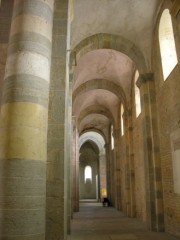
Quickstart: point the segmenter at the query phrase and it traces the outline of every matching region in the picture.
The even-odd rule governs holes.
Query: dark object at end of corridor
[[[110,202],[109,202],[108,198],[104,198],[102,204],[103,202],[103,207],[107,207],[110,206]]]

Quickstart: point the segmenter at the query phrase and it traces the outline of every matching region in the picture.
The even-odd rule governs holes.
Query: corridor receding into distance
[[[180,63],[180,0],[0,0],[0,240],[180,240]]]

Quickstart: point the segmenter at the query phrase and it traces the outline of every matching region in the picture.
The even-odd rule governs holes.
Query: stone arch
[[[87,139],[81,146],[79,152],[81,152],[81,149],[83,146],[84,145],[87,143],[89,143],[92,148],[93,149],[95,153],[99,154],[100,150],[99,147],[96,142],[91,139]]]
[[[79,137],[86,133],[91,132],[96,133],[100,135],[101,135],[101,136],[104,140],[106,145],[107,141],[108,142],[106,137],[102,131],[96,128],[87,128],[89,129],[85,129],[79,133]]]
[[[71,52],[70,57],[70,69],[73,65],[76,65],[79,58],[86,54],[87,53],[93,50],[100,49],[112,49],[123,53],[129,57],[130,59],[134,61],[137,66],[137,68],[141,74],[142,73],[147,72],[147,68],[145,59],[143,54],[139,48],[132,42],[125,38],[119,35],[110,34],[106,33],[98,33],[86,38],[79,43],[74,48]]]
[[[110,109],[108,109],[102,105],[92,105],[88,107],[80,112],[79,118],[78,121],[78,126],[79,126],[81,121],[87,116],[90,114],[94,113],[101,114],[105,116],[106,116],[113,124],[114,120],[113,116],[109,110]]]
[[[87,131],[89,132],[85,132],[80,135],[79,140],[79,149],[81,149],[81,148],[85,142],[90,141],[94,142],[98,147],[99,148],[99,152],[101,153],[105,151],[104,147],[105,143],[105,140],[103,136],[101,136],[103,135],[99,133],[94,131]]]
[[[121,86],[118,85],[113,82],[110,81],[106,79],[93,79],[88,81],[87,81],[79,86],[78,88],[74,90],[72,97],[73,101],[74,101],[76,97],[80,94],[84,93],[90,90],[101,89],[109,91],[115,94],[122,102],[126,110],[127,105],[126,102],[126,97],[124,92]]]

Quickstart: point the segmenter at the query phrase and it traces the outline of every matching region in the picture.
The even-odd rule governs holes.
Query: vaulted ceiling
[[[90,50],[85,49],[78,58],[74,68],[73,77],[73,115],[78,117],[78,128],[80,133],[89,129],[95,129],[100,131],[105,135],[107,135],[110,124],[118,124],[119,112],[121,102],[124,105],[131,100],[132,83],[137,65],[131,58],[120,51],[115,50],[109,45]],[[151,48],[152,34],[159,7],[162,1],[160,0],[74,0],[72,7],[71,20],[71,49],[74,49],[79,43],[95,34],[108,34],[120,36],[123,40],[123,48],[126,49],[126,42],[131,43],[130,48],[134,49],[134,45],[144,58],[147,68],[151,69]]]

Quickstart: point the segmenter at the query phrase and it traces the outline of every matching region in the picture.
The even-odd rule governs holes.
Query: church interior
[[[152,234],[167,234],[172,238],[161,237],[156,239],[171,240],[180,239],[180,66],[180,0],[0,0],[0,174],[0,240],[61,240],[108,239],[127,240],[140,238],[125,235],[106,238],[88,236],[84,238],[72,237],[74,219],[82,214],[86,206],[90,206],[86,213],[91,214],[91,208],[97,219],[102,214],[108,218],[112,217],[108,211],[112,210],[124,216],[124,220],[118,220],[120,215],[116,215],[117,221],[112,223],[118,228],[128,227],[128,222],[137,220]],[[86,226],[84,217],[79,224],[80,229]],[[151,240],[160,235],[152,235],[152,238],[143,238]]]

